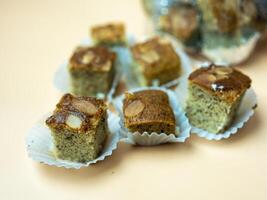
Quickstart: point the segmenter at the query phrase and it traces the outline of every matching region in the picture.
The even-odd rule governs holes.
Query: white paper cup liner
[[[192,126],[191,133],[196,134],[201,137],[205,138],[209,140],[219,140],[228,138],[232,135],[237,133],[239,129],[243,127],[244,125],[253,115],[257,106],[257,98],[255,93],[253,89],[251,88],[246,91],[246,92],[243,98],[234,120],[230,127],[225,131],[222,133],[215,134],[196,127]],[[178,98],[181,103],[183,108],[185,108],[188,91],[187,86],[188,88],[188,83],[187,79],[184,79],[181,84],[177,87],[175,91]]]
[[[54,148],[53,140],[52,138],[50,129],[45,125],[45,119],[51,115],[51,113],[46,115],[33,126],[30,130],[27,136],[26,141],[28,156],[35,161],[46,164],[51,166],[55,166],[59,167],[79,169],[83,167],[87,167],[92,164],[96,163],[105,159],[106,157],[111,156],[113,151],[117,148],[117,144],[119,141],[119,117],[109,111],[108,116],[108,125],[110,133],[109,134],[103,150],[99,157],[94,160],[84,163],[73,162],[56,158],[53,152]]]
[[[160,90],[166,92],[169,98],[170,105],[172,108],[174,112],[176,123],[176,132],[175,134],[171,134],[159,133],[154,132],[150,134],[146,132],[141,133],[137,132],[133,133],[129,131],[125,126],[124,128],[124,121],[122,109],[123,103],[124,95],[120,95],[122,96],[116,98],[113,102],[115,107],[119,113],[120,115],[120,125],[121,141],[123,141],[130,144],[137,145],[144,145],[148,146],[161,144],[165,143],[184,142],[190,135],[190,126],[188,120],[185,115],[180,106],[174,93],[170,90],[158,87],[145,87],[141,88],[135,89],[128,91],[131,92],[135,92],[145,90],[153,89]]]

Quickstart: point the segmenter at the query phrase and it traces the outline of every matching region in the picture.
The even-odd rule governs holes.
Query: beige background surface
[[[93,0],[60,1],[48,0],[44,1],[24,0],[0,0],[0,119],[1,125],[0,156],[1,160],[0,171],[0,200],[26,199],[28,200],[59,199],[186,199],[249,200],[253,199],[262,200],[267,199],[267,95],[266,88],[267,42],[262,42],[250,59],[242,65],[242,70],[253,78],[253,86],[258,94],[259,106],[256,114],[238,134],[227,140],[223,140],[218,142],[205,140],[194,136],[185,143],[152,147],[133,147],[120,143],[117,151],[108,159],[91,167],[80,170],[67,170],[35,163],[26,156],[24,139],[28,130],[41,115],[53,109],[60,96],[59,92],[53,87],[52,82],[53,75],[58,65],[69,56],[73,48],[82,38],[87,37],[88,27],[93,24],[114,20],[122,20],[127,23],[127,31],[141,37],[145,32],[145,17],[141,10],[139,0]]]

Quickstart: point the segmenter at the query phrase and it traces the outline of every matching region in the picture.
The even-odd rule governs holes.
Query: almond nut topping
[[[112,65],[111,61],[109,60],[102,66],[102,70],[105,71],[111,70],[110,69]]]
[[[215,75],[206,73],[207,74],[202,74],[198,75],[197,79],[201,82],[204,83],[212,83],[216,81],[217,79]]]
[[[125,115],[128,117],[132,117],[137,115],[142,112],[145,106],[144,105],[140,100],[135,100],[129,104],[126,108],[125,111]]]
[[[169,45],[170,43],[167,39],[163,38],[159,38],[158,40],[159,44],[165,45]]]
[[[217,75],[217,80],[220,80],[229,78],[229,76],[227,75]]]
[[[71,128],[75,129],[79,129],[81,127],[82,123],[81,119],[80,118],[76,116],[71,114],[71,115],[68,116],[66,120],[66,124]]]
[[[93,60],[94,56],[93,52],[89,51],[90,52],[86,52],[83,56],[81,62],[84,64],[88,64]]]
[[[93,115],[97,113],[98,110],[95,105],[90,102],[83,100],[76,100],[74,99],[72,103],[72,104],[76,109],[89,115]]]
[[[208,81],[211,82],[215,82],[216,80],[216,76],[212,74],[208,74],[207,77]]]
[[[233,72],[233,69],[229,67],[223,67],[219,68],[215,68],[215,73],[219,75],[227,75]]]
[[[160,58],[156,51],[150,50],[152,51],[149,51],[141,55],[141,59],[146,62],[148,63],[152,63],[158,61]]]

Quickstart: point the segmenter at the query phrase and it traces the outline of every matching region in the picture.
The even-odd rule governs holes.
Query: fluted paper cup
[[[120,125],[121,141],[132,144],[137,145],[147,145],[145,146],[157,145],[165,143],[184,142],[190,135],[190,126],[188,120],[185,115],[185,114],[182,110],[175,94],[170,90],[159,87],[145,87],[131,90],[128,92],[135,92],[145,90],[160,90],[165,92],[168,96],[170,105],[173,110],[175,116],[176,126],[176,132],[172,134],[161,133],[151,132],[153,133],[143,132],[144,133],[136,132],[131,132],[124,126],[124,122],[123,111],[122,111],[124,95],[116,98],[113,102],[115,107],[120,115]]]
[[[105,144],[104,148],[99,156],[94,160],[84,163],[75,162],[59,159],[55,156],[54,151],[54,146],[52,137],[50,129],[45,125],[45,119],[51,115],[51,113],[46,115],[33,126],[30,130],[27,136],[26,141],[28,156],[35,161],[49,165],[54,166],[60,167],[69,168],[79,169],[83,167],[87,167],[92,164],[96,163],[105,159],[106,157],[111,156],[113,151],[117,148],[117,144],[119,141],[119,119],[114,113],[108,112],[108,122],[109,132],[107,140]]]

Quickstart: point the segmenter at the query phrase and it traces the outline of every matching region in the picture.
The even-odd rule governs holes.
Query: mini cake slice
[[[156,80],[160,85],[168,82],[173,80],[179,77],[181,73],[181,65],[179,56],[176,53],[171,44],[167,41],[163,39],[157,37],[149,40],[143,43],[137,44],[130,49],[132,53],[134,61],[137,66],[135,66],[141,76],[142,77],[140,81],[142,85],[153,85]]]
[[[243,96],[248,88],[250,88],[251,82],[250,78],[239,71],[233,68],[212,65],[206,68],[202,68],[198,69],[192,73],[189,77],[189,95],[187,101],[186,109],[186,113],[189,119],[190,123],[194,126],[205,130],[211,133],[218,133],[222,132],[227,129],[232,122],[234,118]]]
[[[97,45],[121,45],[125,44],[125,28],[123,23],[108,23],[110,24],[105,24],[92,27],[91,32],[91,36],[94,41]]]
[[[146,90],[142,91],[136,92],[132,94],[127,92],[123,103],[123,107],[124,121],[125,126],[129,131],[134,132],[139,132],[141,133],[146,132],[150,133],[154,132],[161,133],[163,132],[167,134],[175,134],[175,119],[174,114],[171,107],[170,108],[168,97],[166,93],[162,91],[158,90]]]
[[[103,100],[99,100],[95,98],[91,97],[75,97],[69,94],[65,94],[61,99],[59,103],[57,104],[52,116],[49,117],[46,121],[46,123],[51,130],[55,148],[55,153],[58,158],[65,160],[73,161],[82,163],[93,160],[98,157],[102,150],[108,133],[107,120],[107,108]]]
[[[116,72],[115,67],[116,54],[110,51],[105,47],[78,47],[75,51],[70,59],[69,64],[69,69],[71,80],[72,93],[78,96],[95,96],[100,93],[107,94],[111,87],[113,82],[114,76]]]
[[[199,34],[199,18],[197,9],[191,5],[187,3],[180,3],[176,6],[172,7],[166,15],[162,15],[159,19],[159,27],[160,29],[173,35],[187,44],[188,43],[190,43],[190,40],[197,39]]]

